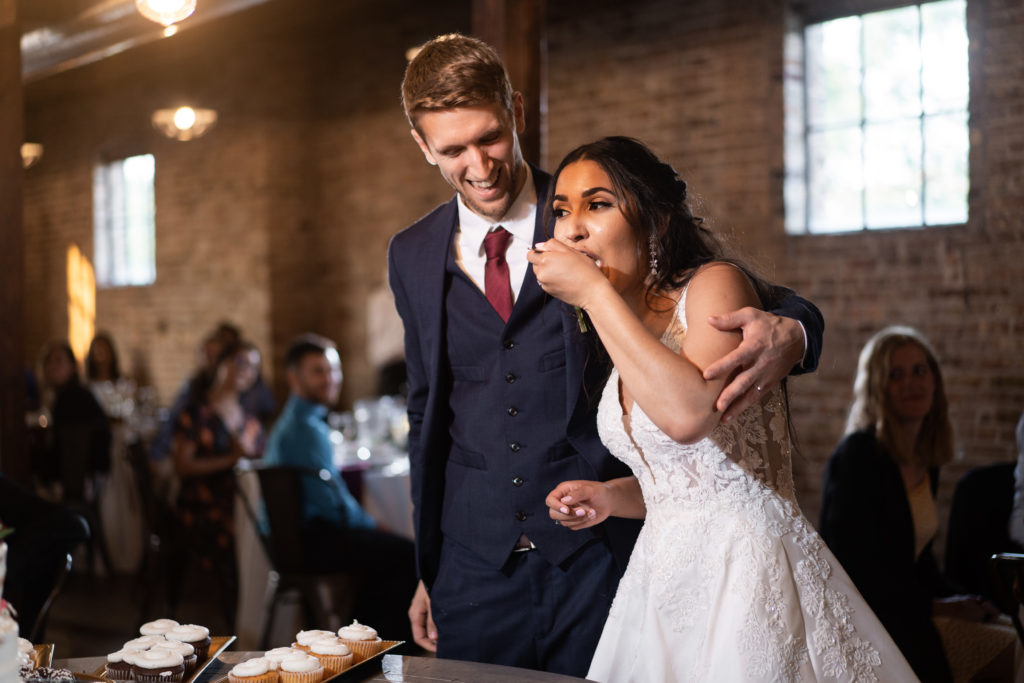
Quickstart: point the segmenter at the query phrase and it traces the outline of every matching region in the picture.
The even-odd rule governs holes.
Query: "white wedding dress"
[[[780,388],[698,443],[683,446],[662,433],[634,403],[628,418],[621,409],[618,372],[613,371],[604,391],[598,413],[599,434],[611,453],[629,465],[639,480],[646,505],[646,520],[618,589],[587,677],[604,683],[692,681],[916,681],[917,677],[831,552],[800,511],[794,492],[788,434]],[[685,329],[685,292],[662,342],[678,352]]]

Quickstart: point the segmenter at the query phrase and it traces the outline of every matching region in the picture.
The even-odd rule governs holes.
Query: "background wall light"
[[[211,109],[196,109],[186,106],[175,109],[161,109],[154,112],[151,119],[154,127],[169,138],[185,141],[200,137],[204,134],[213,126],[217,119],[217,112]]]
[[[181,21],[190,16],[196,9],[196,0],[136,0],[136,8],[144,17],[165,26]]]
[[[21,153],[23,164],[23,168],[27,169],[35,165],[41,158],[43,154],[43,144],[26,142],[21,145]]]

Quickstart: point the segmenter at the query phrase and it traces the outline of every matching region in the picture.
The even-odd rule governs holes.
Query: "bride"
[[[707,317],[747,306],[770,307],[771,287],[724,257],[712,235],[686,207],[686,182],[638,141],[614,136],[577,148],[563,160],[553,179],[554,239],[538,245],[529,257],[540,285],[549,293],[586,312],[614,366],[599,403],[598,428],[607,448],[631,467],[635,476],[607,482],[571,481],[560,484],[546,498],[553,520],[574,529],[595,525],[610,516],[645,518],[645,523],[619,587],[587,677],[599,681],[685,681],[795,680],[916,681],[896,646],[799,509],[792,481],[787,412],[781,387],[763,391],[760,400],[727,424],[713,406],[728,378],[706,381],[702,370],[740,344],[739,334],[719,331],[707,324]]]

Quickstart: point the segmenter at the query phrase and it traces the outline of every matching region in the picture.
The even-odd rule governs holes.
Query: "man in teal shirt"
[[[302,537],[310,570],[348,572],[360,577],[353,617],[377,629],[386,639],[408,639],[410,635],[406,609],[416,585],[413,545],[411,541],[378,529],[375,521],[361,506],[348,489],[333,462],[333,450],[326,421],[328,409],[337,399],[342,377],[340,360],[333,341],[308,333],[294,340],[286,354],[286,367],[291,394],[269,436],[263,458],[264,465],[320,470],[321,477],[304,476],[302,480],[303,506]]]

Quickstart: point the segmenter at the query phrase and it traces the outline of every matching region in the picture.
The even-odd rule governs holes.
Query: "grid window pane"
[[[858,123],[861,117],[861,78],[860,17],[850,17],[808,27],[806,33],[807,73],[806,71],[808,125],[813,128]]]
[[[921,7],[922,21],[922,53],[923,57],[922,82],[924,112],[928,114],[968,110],[968,38],[965,25],[966,3],[962,0],[951,0],[944,2],[929,3]]]
[[[920,64],[918,7],[908,7],[900,9],[869,14],[863,17],[863,36],[865,69],[864,82],[865,116],[866,120],[883,120],[920,115]]]
[[[96,170],[94,178],[94,253],[97,286],[105,287],[153,284],[155,280],[155,203],[154,194],[155,161],[153,155],[139,155],[101,165]]]
[[[859,128],[847,128],[809,134],[809,147],[812,151],[809,173],[809,222],[817,232],[845,231],[863,227],[863,182],[860,164],[845,163],[848,158],[860,159],[862,134]]]
[[[865,225],[869,228],[884,228],[918,226],[922,225],[921,196],[921,138],[919,121],[915,120],[872,124],[865,127]]]
[[[968,151],[969,147],[967,117],[964,113],[926,118],[924,128],[924,138],[925,206],[924,221],[926,225],[944,225],[965,223],[967,219],[968,171]]]

